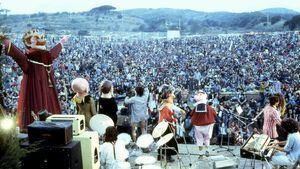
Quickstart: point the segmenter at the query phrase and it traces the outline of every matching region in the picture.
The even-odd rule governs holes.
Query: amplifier
[[[98,169],[100,168],[100,164],[99,145],[99,137],[97,132],[93,131],[86,131],[81,134],[77,136],[74,136],[74,140],[80,141],[81,143],[81,148],[83,165],[83,169]]]
[[[52,122],[38,121],[34,121],[33,123],[27,126],[28,130],[28,134],[29,142],[32,143],[37,141],[41,142],[45,142],[52,145],[55,144],[61,144],[65,145],[71,142],[73,137],[72,132],[72,123],[66,122],[63,123],[59,122]]]
[[[55,114],[57,115],[53,115],[47,118],[46,121],[51,122],[71,122],[72,124],[73,131],[73,135],[78,135],[85,131],[85,119],[84,115],[67,115]]]
[[[81,146],[79,141],[73,141],[67,145],[59,146],[51,146],[43,144],[30,144],[27,142],[21,143],[21,147],[27,150],[28,150],[28,152],[25,157],[21,159],[21,168],[24,169],[83,169],[82,162]]]

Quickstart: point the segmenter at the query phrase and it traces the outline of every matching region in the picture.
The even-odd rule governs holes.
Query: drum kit
[[[139,148],[150,149],[151,151],[155,151],[157,150],[167,143],[174,137],[174,133],[165,134],[167,135],[162,136],[168,128],[169,127],[169,123],[164,121],[162,121],[155,127],[152,133],[153,134],[144,134],[140,135],[137,139],[136,144]],[[114,123],[111,118],[105,115],[101,114],[97,114],[91,118],[90,123],[91,129],[98,132],[100,139],[104,136],[107,127],[112,126],[114,126]],[[139,156],[135,161],[136,166],[139,166],[139,169],[161,169],[161,167],[154,165],[156,161],[156,158],[148,155],[149,156]],[[124,142],[126,146],[130,145],[131,142],[132,144],[132,140],[130,135],[126,133],[120,133],[117,137]],[[154,139],[158,139],[159,137],[159,139],[155,144]]]
[[[105,134],[106,128],[110,126],[114,126],[114,124],[113,120],[109,117],[105,115],[101,114],[96,114],[98,115],[94,115],[90,120],[90,126],[93,131],[97,131],[100,136],[103,136]]]
[[[169,126],[169,123],[164,121],[162,121],[155,127],[152,133],[153,134],[142,134],[142,135],[138,137],[136,144],[139,148],[147,148],[151,150],[149,151],[155,151],[157,150],[170,141],[174,136],[174,134],[172,133],[167,134],[163,136],[161,136],[165,133]],[[154,165],[157,159],[151,156],[139,156],[135,161],[136,166],[139,166],[139,169],[161,169],[162,165],[162,163],[161,162],[161,166]],[[155,144],[154,139],[158,139],[158,140]]]

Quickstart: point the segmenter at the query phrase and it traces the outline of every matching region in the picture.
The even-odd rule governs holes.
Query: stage
[[[188,144],[186,145],[182,144],[178,145],[179,150],[180,160],[175,156],[171,156],[176,160],[173,162],[167,163],[163,160],[161,165],[161,161],[156,161],[154,165],[148,167],[147,164],[141,168],[146,169],[156,169],[157,166],[161,166],[161,168],[176,169],[205,169],[222,168],[231,169],[235,168],[242,169],[251,169],[253,168],[258,169],[262,169],[264,164],[267,163],[262,161],[256,160],[254,161],[250,159],[240,158],[240,146],[230,146],[228,147],[234,151],[230,151],[232,152],[227,151],[228,146],[224,146],[221,148],[217,145],[211,145],[209,149],[209,156],[205,157],[199,158],[200,153],[198,147],[193,144]],[[156,159],[158,154],[156,151],[147,153],[144,153],[139,149],[135,150],[130,150],[130,154],[131,156],[129,160],[131,164],[131,168],[139,169],[135,162],[138,156],[152,156]],[[213,162],[220,160],[221,157],[228,158],[215,163]],[[222,167],[227,165],[231,167]]]

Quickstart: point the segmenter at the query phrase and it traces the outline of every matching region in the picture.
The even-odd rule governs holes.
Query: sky
[[[111,5],[115,7],[119,10],[138,8],[169,8],[186,9],[190,9],[199,11],[212,12],[222,11],[235,12],[251,12],[260,10],[268,8],[280,7],[292,9],[296,11],[300,12],[300,0],[0,0],[0,8],[2,8],[10,10],[9,14],[30,14],[40,12],[54,13],[57,12],[76,12],[89,11],[90,9],[104,5]]]

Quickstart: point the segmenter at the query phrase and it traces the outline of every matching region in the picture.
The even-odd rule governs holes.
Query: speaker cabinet
[[[51,122],[71,122],[72,124],[73,131],[73,135],[78,135],[84,132],[85,130],[85,119],[84,115],[66,115],[56,114],[47,118],[46,121]]]
[[[53,145],[59,144],[66,145],[71,142],[73,137],[72,132],[72,123],[55,122],[35,121],[33,123],[27,126],[28,130],[28,134],[29,142],[32,143],[37,141],[40,142],[40,141]]]
[[[99,169],[100,167],[100,163],[99,146],[99,137],[97,132],[93,131],[86,131],[81,134],[72,138],[75,140],[80,141],[81,145],[82,158],[83,164],[83,169]]]
[[[59,146],[52,146],[41,144],[30,144],[27,142],[21,143],[21,147],[26,149],[29,151],[26,156],[22,159],[21,160],[21,168],[24,169],[83,169],[82,161],[81,146],[79,141],[73,141],[67,145]]]

